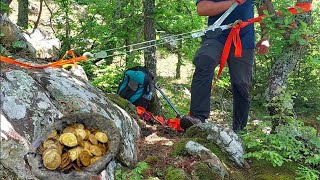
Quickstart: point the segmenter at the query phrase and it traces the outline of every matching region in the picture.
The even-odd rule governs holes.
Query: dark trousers
[[[210,99],[212,82],[214,75],[214,70],[219,64],[224,46],[225,45],[214,39],[204,39],[201,46],[197,52],[194,58],[195,71],[193,77],[191,88],[191,101],[190,114],[195,117],[199,118],[203,121],[209,117],[210,109]],[[232,47],[227,61],[229,69],[233,95],[233,130],[237,132],[245,127],[247,123],[250,103],[249,98],[249,92],[252,80],[252,71],[254,59],[254,49],[243,49],[241,58],[234,57],[234,47]]]

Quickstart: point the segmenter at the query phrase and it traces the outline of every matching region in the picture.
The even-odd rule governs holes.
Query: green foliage
[[[184,34],[184,36],[189,35],[191,35],[191,32],[197,30],[202,29],[206,26],[204,17],[199,16],[196,14],[195,3],[194,1],[165,1],[158,0],[156,3],[156,14],[157,30],[163,32],[167,35],[171,35]],[[185,60],[192,60],[195,53],[199,46],[200,39],[195,39],[187,38],[182,41],[182,48],[177,48],[174,52],[182,52],[183,58]],[[178,39],[184,37],[182,36],[177,36]]]
[[[248,133],[243,135],[242,136],[245,144],[248,149],[248,153],[244,156],[247,158],[253,158],[265,160],[269,161],[275,166],[282,166],[284,162],[288,162],[292,161],[297,163],[311,166],[316,167],[320,165],[319,157],[320,149],[320,139],[316,129],[306,126],[302,122],[292,119],[284,125],[279,126],[276,134],[269,134],[265,133],[265,125],[258,126],[253,130],[249,129]]]
[[[320,175],[319,171],[314,170],[304,166],[300,166],[297,172],[296,171],[297,176],[296,180],[318,180],[320,176]]]
[[[100,67],[96,69],[95,69],[93,73],[95,77],[93,79],[92,84],[97,87],[98,87],[104,91],[110,93],[114,93],[117,91],[118,85],[121,81],[123,72],[121,68],[117,66],[113,66],[112,65],[108,66],[102,66],[105,68]]]
[[[10,9],[11,10],[8,4],[4,3],[5,2],[0,1],[0,12],[9,13],[10,13]]]
[[[27,44],[23,41],[16,41],[12,44],[12,48],[17,49],[23,49],[27,47]]]
[[[115,174],[115,179],[118,180],[142,180],[144,176],[143,175],[144,171],[149,168],[149,165],[147,163],[143,162],[139,162],[134,169],[129,172],[128,172],[121,170],[117,170]]]

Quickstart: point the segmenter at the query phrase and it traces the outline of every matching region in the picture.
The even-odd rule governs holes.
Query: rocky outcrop
[[[44,132],[46,128],[67,115],[78,113],[86,113],[90,114],[94,113],[105,117],[106,121],[113,121],[120,135],[120,142],[119,152],[113,161],[127,166],[131,166],[137,162],[137,147],[135,143],[139,136],[139,128],[136,122],[128,113],[112,102],[99,90],[95,88],[86,81],[80,78],[73,76],[67,70],[47,68],[42,70],[24,69],[9,66],[1,69],[0,79],[1,89],[0,93],[1,113],[1,156],[0,160],[3,172],[9,174],[11,173],[22,179],[30,179],[34,178],[32,174],[24,160],[24,155],[30,151],[31,143]],[[108,166],[107,172],[113,172],[112,166]]]
[[[204,123],[195,125],[188,129],[187,133],[186,134],[187,137],[200,136],[205,139],[212,142],[220,147],[221,150],[229,155],[229,158],[233,161],[239,166],[243,167],[245,164],[244,155],[244,151],[241,140],[235,132],[228,128],[225,128],[216,124],[209,122],[211,123]]]
[[[215,171],[215,173],[219,174],[220,177],[223,178],[229,174],[223,164],[217,156],[208,149],[202,145],[198,143],[192,141],[188,141],[186,145],[186,149],[187,151],[190,155],[199,157],[202,161],[202,162],[206,163],[209,167]]]

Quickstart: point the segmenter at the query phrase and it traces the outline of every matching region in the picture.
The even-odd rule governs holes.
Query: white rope
[[[209,26],[208,28],[201,30],[193,31],[179,34],[175,35],[171,35],[166,37],[164,37],[158,40],[151,40],[133,44],[116,48],[109,49],[104,51],[104,52],[117,51],[121,50],[126,50],[121,52],[120,53],[108,55],[105,57],[104,58],[116,56],[125,55],[134,51],[137,51],[152,47],[153,47],[164,44],[169,43],[172,40],[176,41],[185,39],[194,38],[204,35],[205,32],[209,30],[213,30],[216,28],[221,28],[221,30],[225,30],[231,28],[233,24],[232,22],[231,24],[219,26],[220,27],[211,27]],[[139,46],[137,45],[141,45],[141,47],[134,48],[134,46]],[[180,38],[173,39],[173,38],[181,36]],[[150,45],[149,46],[150,43],[155,43]],[[125,49],[129,48],[129,50],[127,50]],[[166,40],[170,40],[170,41],[166,41]]]
[[[170,42],[171,41],[166,41],[164,40],[171,39],[174,37],[180,36],[188,34],[191,34],[199,31],[195,31],[193,32],[183,33],[176,35],[174,35],[162,38],[158,40],[154,40],[146,41],[138,43],[125,46],[122,47],[105,50],[105,52],[121,50],[119,49],[125,49],[129,47],[130,49],[125,51],[123,51],[119,53],[108,55],[104,58],[116,56],[125,55],[134,51],[137,51],[145,49],[152,47],[155,47],[159,45],[165,44]],[[172,40],[177,41],[192,38],[192,36],[190,35],[179,38],[174,39]],[[134,49],[131,49],[134,46],[140,45],[143,44],[143,46],[142,47],[138,47]],[[151,43],[154,42],[154,44],[149,45],[149,43]]]
[[[117,47],[119,48],[114,48],[106,50],[104,51],[106,52],[113,51],[121,49],[125,49],[129,47],[129,48],[134,46],[147,44],[150,43],[159,41],[163,41],[168,39],[169,40],[175,37],[181,36],[194,33],[197,32],[202,31],[204,30],[200,30],[196,31],[190,32],[178,34],[176,35],[172,35],[164,37],[158,40],[151,40],[137,43],[128,45],[127,46]]]

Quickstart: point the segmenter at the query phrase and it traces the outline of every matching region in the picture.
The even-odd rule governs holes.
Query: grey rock
[[[81,67],[83,66],[78,65],[76,66],[72,66],[70,70],[68,71],[70,71],[72,75],[79,77],[87,81],[88,81],[88,78],[83,68]]]
[[[115,178],[115,174],[116,168],[117,170],[120,166],[121,168],[121,165],[116,163],[115,161],[111,161],[108,165],[106,169],[101,172],[101,180],[114,180]]]
[[[194,126],[190,128],[190,131],[196,130],[197,131],[201,131],[205,132],[207,136],[206,139],[210,141],[212,141],[219,146],[222,151],[227,153],[229,156],[229,158],[242,168],[245,164],[244,155],[244,150],[241,139],[238,136],[233,130],[221,126],[213,123],[211,122],[207,122],[209,123],[203,123],[195,125]]]
[[[113,121],[120,134],[120,144],[119,151],[116,155],[115,160],[126,166],[131,166],[135,164],[137,160],[137,148],[136,141],[140,135],[139,127],[134,119],[128,113],[112,102],[105,96],[103,92],[95,88],[88,82],[71,74],[70,72],[64,70],[49,68],[41,70],[31,69],[24,69],[17,67],[9,67],[0,71],[0,82],[1,86],[0,93],[1,131],[2,145],[0,162],[3,167],[10,172],[15,173],[20,179],[27,179],[33,176],[28,169],[23,158],[26,153],[32,151],[30,144],[34,142],[48,127],[62,118],[68,115],[77,113],[98,114],[102,116],[109,121]]]
[[[189,154],[193,156],[197,156],[210,167],[214,169],[216,173],[218,173],[220,177],[224,178],[228,173],[225,167],[218,157],[208,149],[202,145],[198,143],[192,141],[188,141],[186,145],[186,149]]]

